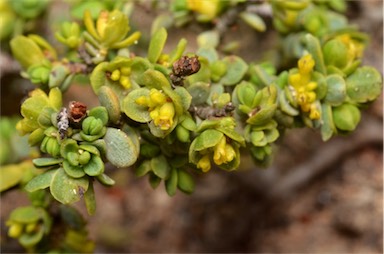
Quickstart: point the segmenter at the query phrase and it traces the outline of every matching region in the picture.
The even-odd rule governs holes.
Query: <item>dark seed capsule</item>
[[[172,71],[175,76],[182,77],[188,76],[198,72],[200,68],[200,63],[197,56],[191,57],[186,56],[182,56],[180,59],[173,63],[173,66]]]
[[[172,68],[172,72],[170,75],[171,80],[173,84],[173,85],[177,86],[178,85],[183,85],[183,80],[188,76],[198,72],[200,69],[200,63],[197,56],[190,57],[186,56],[182,56],[180,59],[174,62]]]
[[[60,138],[60,139],[64,139],[66,137],[68,128],[69,128],[69,122],[67,110],[64,106],[60,111],[57,116],[57,127],[59,132]]]
[[[76,101],[71,101],[69,104],[69,114],[68,116],[71,122],[76,124],[77,123],[82,122],[80,121],[86,117],[87,106],[83,103]]]

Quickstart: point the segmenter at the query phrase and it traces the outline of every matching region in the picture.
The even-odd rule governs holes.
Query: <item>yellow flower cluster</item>
[[[348,59],[351,61],[355,60],[357,58],[361,58],[364,49],[364,45],[361,43],[355,40],[353,40],[349,34],[343,34],[336,37],[347,47],[348,53],[347,51]]]
[[[187,0],[187,3],[188,9],[194,11],[203,15],[208,19],[206,20],[211,20],[215,18],[218,14],[220,9],[220,0]]]
[[[129,67],[122,67],[119,69],[115,69],[117,70],[112,71],[110,78],[111,80],[115,81],[119,81],[119,82],[125,89],[129,89],[131,86],[131,82],[129,77],[131,72],[131,68]]]
[[[298,104],[299,104],[303,112],[309,112],[309,119],[315,120],[320,118],[320,113],[317,107],[315,102],[316,98],[316,94],[314,91],[317,87],[317,83],[311,80],[312,73],[315,62],[310,54],[305,54],[298,62],[298,66],[299,72],[289,75],[289,81],[290,85],[294,88],[295,92],[294,95]]]
[[[167,130],[171,128],[174,123],[175,109],[174,105],[171,99],[167,96],[161,91],[154,88],[150,90],[149,98],[144,96],[139,97],[136,101],[137,104],[148,107],[148,110],[153,121],[156,126],[160,127],[161,130]]]
[[[231,145],[226,142],[226,138],[227,137],[223,136],[217,145],[213,147],[213,160],[216,165],[220,165],[225,164],[232,161],[235,157],[236,153],[234,149]],[[204,152],[203,150],[203,157],[199,160],[197,164],[197,168],[200,168],[203,172],[207,172],[211,169],[210,154],[209,150],[205,150]]]

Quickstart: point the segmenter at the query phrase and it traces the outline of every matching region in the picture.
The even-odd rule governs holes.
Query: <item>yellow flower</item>
[[[320,118],[320,114],[315,104],[316,98],[316,94],[314,91],[317,87],[317,82],[311,81],[313,69],[315,65],[315,62],[310,54],[305,54],[298,62],[298,66],[299,72],[289,75],[289,84],[293,87],[295,92],[294,95],[298,104],[299,104],[303,112],[309,112],[309,118],[313,120]]]
[[[167,130],[171,128],[174,122],[173,118],[174,118],[175,113],[175,109],[173,104],[172,102],[168,102],[164,104],[158,109],[158,114],[154,115],[154,114],[150,114],[154,121],[154,123],[155,125],[160,127],[161,130]],[[150,112],[152,113],[154,111]]]
[[[226,143],[226,138],[224,137],[226,136],[222,137],[218,144],[215,146],[214,151],[213,159],[215,163],[215,164],[219,165],[227,163],[231,161],[235,158],[235,152],[232,146]]]
[[[213,19],[219,14],[220,10],[220,0],[187,0],[187,3],[188,9],[194,11],[203,15],[204,16],[204,20],[211,20]]]
[[[204,173],[208,172],[211,168],[211,166],[210,159],[208,154],[205,155],[199,160],[197,164],[197,168],[200,168]]]
[[[349,61],[352,61],[356,59],[357,58],[361,58],[364,49],[364,45],[361,43],[357,41],[352,39],[349,34],[344,34],[337,37],[347,48],[348,52],[347,53]]]
[[[165,104],[167,100],[167,98],[165,94],[160,91],[156,89],[151,89],[150,92],[150,107],[154,107]]]

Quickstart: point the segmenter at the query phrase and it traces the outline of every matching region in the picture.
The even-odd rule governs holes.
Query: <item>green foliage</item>
[[[22,119],[16,124],[1,120],[1,145],[8,148],[0,151],[1,164],[9,164],[1,169],[0,191],[6,191],[17,186],[26,190],[32,202],[32,206],[15,209],[8,222],[10,236],[15,238],[31,252],[49,251],[78,252],[91,252],[94,246],[87,238],[83,220],[77,212],[68,206],[84,198],[88,214],[96,213],[95,184],[100,183],[105,186],[112,186],[116,182],[107,175],[107,165],[126,170],[133,169],[137,177],[147,177],[151,186],[156,189],[163,181],[165,190],[172,197],[178,191],[190,194],[195,190],[195,173],[204,173],[216,168],[234,172],[239,167],[243,149],[248,150],[257,165],[267,166],[272,158],[275,144],[286,129],[305,126],[319,131],[324,141],[340,133],[344,134],[355,130],[361,118],[361,109],[378,97],[382,90],[382,77],[378,71],[368,66],[360,66],[367,37],[348,24],[344,15],[338,12],[345,12],[345,1],[335,0],[329,2],[304,0],[298,1],[270,1],[273,12],[273,24],[280,36],[281,47],[278,62],[247,62],[233,54],[225,55],[219,50],[222,33],[217,27],[197,36],[198,51],[186,54],[187,42],[183,37],[168,54],[166,45],[169,34],[164,26],[187,24],[195,17],[197,21],[214,24],[225,12],[238,7],[240,11],[234,16],[260,33],[268,28],[261,17],[242,5],[258,5],[258,1],[199,1],[177,0],[170,2],[170,16],[160,16],[154,21],[146,55],[142,56],[127,47],[139,43],[140,31],[131,32],[128,15],[134,4],[130,2],[89,0],[73,3],[72,14],[83,23],[63,22],[54,36],[68,49],[62,57],[45,39],[36,35],[17,35],[9,42],[13,55],[23,68],[23,76],[37,86],[23,103],[21,109]],[[101,106],[89,108],[81,102],[71,102],[68,107],[63,106],[63,94],[80,75],[85,75]],[[15,150],[13,128],[27,137],[29,145],[38,149],[32,160],[22,161],[26,155],[21,149]],[[48,248],[41,249],[50,239],[51,227],[59,227],[61,239]],[[62,204],[59,215],[51,216],[48,212],[55,200]],[[26,17],[43,9],[36,1],[36,8],[23,12]],[[26,1],[21,1],[13,6],[23,10]],[[53,219],[58,217],[68,225],[64,226]],[[10,154],[15,154],[15,159],[7,161]]]

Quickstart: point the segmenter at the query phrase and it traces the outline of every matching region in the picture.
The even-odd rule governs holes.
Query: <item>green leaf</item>
[[[37,64],[35,65],[42,63],[45,58],[45,57],[42,51],[38,45],[31,39],[25,36],[20,35],[15,37],[10,41],[10,44],[12,52],[12,53],[15,59],[17,59],[24,69],[26,69],[32,65]]]
[[[137,177],[141,177],[145,175],[152,170],[151,164],[151,160],[146,160],[140,164],[141,165],[136,168],[135,169],[135,174]]]
[[[306,48],[312,56],[315,62],[315,70],[323,74],[326,74],[326,68],[324,63],[324,59],[322,51],[319,40],[314,36],[311,34],[306,34],[305,37]]]
[[[195,188],[195,183],[193,178],[190,174],[183,170],[178,170],[178,188],[185,193],[189,194],[193,193],[193,192]]]
[[[239,82],[240,82],[243,77],[247,71],[248,67],[248,66],[244,61],[244,60],[237,56],[232,55],[234,56],[228,56],[223,59],[223,61],[227,66],[227,70],[226,74],[222,77],[221,82],[224,85],[234,85]]]
[[[22,246],[26,248],[30,248],[34,246],[40,242],[43,237],[44,233],[44,232],[43,228],[40,228],[36,233],[30,234],[25,233],[23,234],[19,237],[19,241]]]
[[[100,157],[95,155],[93,155],[89,162],[83,167],[86,174],[90,176],[96,176],[102,174],[104,171],[104,163]]]
[[[66,174],[71,177],[74,178],[83,178],[81,177],[85,176],[85,171],[84,173],[83,167],[79,166],[75,166],[70,164],[66,159],[63,163],[63,167]]]
[[[58,201],[64,204],[70,204],[79,201],[83,197],[84,193],[88,190],[89,182],[88,178],[86,177],[76,179],[71,177],[66,174],[62,168],[60,168],[54,173],[52,181],[50,187],[50,191],[53,197]]]
[[[28,182],[29,183],[25,186],[25,190],[29,192],[33,192],[42,189],[44,189],[50,186],[51,182],[53,177],[56,172],[56,170],[49,170],[45,172],[39,175],[38,175]]]
[[[88,189],[85,193],[84,198],[88,214],[91,215],[92,215],[95,213],[96,209],[96,203],[95,194],[93,186],[93,182],[91,181],[90,181]]]
[[[276,103],[275,105],[267,106],[266,106],[262,108],[255,114],[249,118],[248,118],[246,122],[249,124],[256,125],[262,125],[271,120],[275,113],[277,107]]]
[[[201,151],[208,148],[213,147],[217,144],[218,144],[220,140],[224,135],[222,132],[216,130],[210,129],[208,129],[201,133],[195,140],[196,140],[193,147],[191,143],[191,145],[190,149],[192,149],[195,151]]]
[[[174,91],[177,95],[178,93],[180,100],[181,98],[181,103],[184,110],[185,111],[187,111],[191,105],[192,97],[188,91],[183,87],[176,87]]]
[[[23,207],[19,207],[12,211],[12,212],[9,217],[10,221],[19,222],[17,223],[27,224],[37,222],[40,218],[40,213],[38,208],[31,206],[27,206]]]
[[[240,18],[253,28],[258,31],[260,32],[264,32],[266,29],[266,25],[259,15],[249,12],[245,12],[245,11],[240,13]]]
[[[99,91],[98,98],[102,106],[105,107],[108,113],[109,119],[110,119],[112,123],[116,123],[119,121],[121,112],[120,109],[120,102],[118,97],[116,94],[110,87],[106,86],[102,86]]]
[[[201,82],[197,82],[187,87],[188,93],[191,95],[192,99],[192,104],[195,105],[200,105],[206,103],[207,100],[209,96],[209,90],[210,86],[209,83]]]
[[[140,85],[145,86],[149,88],[155,88],[159,90],[163,89],[163,87],[167,87],[169,88],[171,87],[170,82],[165,75],[161,72],[157,70],[153,69],[148,69],[138,77],[137,82]]]
[[[78,146],[80,147],[79,148],[88,152],[95,155],[100,156],[100,151],[99,153],[98,147],[97,149],[94,145],[82,144]]]
[[[156,31],[155,33],[152,37],[150,43],[148,51],[148,57],[147,55],[148,60],[152,63],[156,63],[160,56],[163,50],[167,37],[167,32],[165,28],[163,27]]]
[[[364,66],[359,68],[349,76],[348,76],[346,80],[347,92],[349,98],[353,101],[359,103],[363,103],[375,100],[382,92],[382,86],[383,86],[381,74],[375,69],[368,66]]]
[[[176,193],[178,182],[178,174],[177,169],[173,168],[171,171],[170,177],[165,182],[165,187],[167,192],[169,196],[174,196]]]
[[[62,159],[50,158],[37,158],[33,160],[33,164],[37,167],[46,167],[60,164],[62,161]]]
[[[115,183],[115,181],[111,178],[105,174],[101,174],[96,176],[97,180],[102,184],[106,186],[113,186]]]
[[[351,131],[355,130],[359,122],[360,122],[361,116],[360,110],[355,106],[351,104],[343,104],[339,106],[334,108],[333,109],[333,119],[336,127],[341,130],[346,131]]]
[[[92,116],[96,118],[101,120],[104,126],[108,123],[108,112],[106,108],[102,106],[98,106],[93,108],[89,111],[88,116]]]
[[[322,107],[321,114],[321,118],[323,122],[321,126],[321,132],[322,140],[325,141],[332,137],[333,134],[336,133],[336,128],[333,121],[332,111],[332,107],[328,103],[324,103],[320,106]]]
[[[117,167],[127,167],[133,165],[136,161],[139,155],[139,151],[133,140],[126,135],[123,131],[113,128],[108,128],[104,138],[106,145],[106,156],[109,161],[110,162]]]
[[[153,189],[157,188],[161,181],[161,178],[157,177],[155,174],[151,173],[149,176],[149,180],[150,184]]]
[[[144,123],[148,122],[152,120],[149,114],[148,107],[139,105],[135,102],[140,96],[149,97],[150,91],[147,89],[143,88],[139,88],[139,89],[134,90],[125,97],[123,101],[122,108],[123,112],[130,118],[135,121],[142,123]]]
[[[106,84],[107,83],[106,76],[105,72],[109,64],[108,62],[103,62],[99,64],[93,69],[93,70],[90,76],[90,82],[94,92],[95,92],[96,96],[99,92],[100,88]]]
[[[157,176],[162,179],[166,179],[169,177],[171,169],[165,157],[166,156],[161,155],[160,156],[152,158],[151,162],[151,166],[153,173]]]
[[[335,106],[339,105],[343,103],[346,97],[346,84],[343,78],[340,76],[336,74],[332,74],[332,75],[327,76],[326,80],[327,86],[327,93],[324,99],[324,100],[330,104],[330,105]]]

